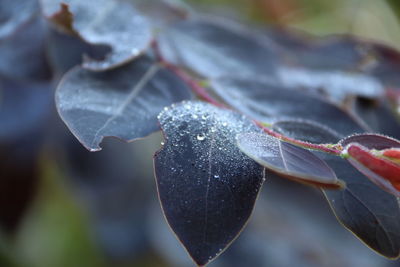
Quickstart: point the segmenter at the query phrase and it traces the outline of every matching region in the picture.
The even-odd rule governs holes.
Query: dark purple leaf
[[[386,135],[392,136],[399,139],[400,137],[400,123],[398,119],[387,102],[378,100],[373,101],[362,98],[354,99],[352,104],[355,113],[367,123],[373,131]]]
[[[390,160],[374,154],[369,150],[363,146],[357,143],[350,143],[345,149],[343,153],[345,153],[349,162],[357,169],[377,185],[384,190],[392,194],[397,197],[400,197],[400,165],[396,164]]]
[[[348,135],[359,132],[360,133],[365,131],[350,117],[350,115],[336,106],[329,103],[313,95],[291,90],[281,86],[276,86],[267,81],[245,78],[238,78],[227,77],[212,80],[212,88],[215,93],[228,104],[236,109],[253,118],[265,122],[272,122],[278,119],[284,119],[288,118],[295,119],[304,119],[314,121],[324,125],[328,126],[343,135]]]
[[[162,149],[156,153],[154,160],[159,195],[162,207],[169,224],[190,255],[198,265],[205,265],[221,253],[235,239],[249,219],[262,184],[264,175],[262,167],[242,153],[236,146],[235,136],[240,133],[261,131],[251,121],[238,114],[200,102],[184,102],[162,112],[159,117],[166,141]]]
[[[295,139],[315,144],[334,144],[343,136],[326,126],[312,121],[302,120],[289,120],[279,120],[273,123],[274,130],[279,132],[287,136],[295,136]]]
[[[104,137],[113,136],[128,141],[143,137],[159,129],[156,117],[164,107],[192,97],[189,89],[180,79],[147,57],[142,57],[127,65],[116,69],[101,73],[91,72],[80,67],[75,68],[65,75],[56,92],[56,104],[60,115],[71,131],[88,150],[95,151],[101,150],[99,145]]]
[[[276,138],[263,133],[242,133],[237,136],[237,143],[240,150],[248,156],[263,166],[283,176],[293,180],[323,187],[330,187],[337,188],[345,186],[342,182],[338,180],[332,169],[322,160],[311,152],[303,148],[281,141]]]
[[[88,56],[92,58],[96,58],[100,59],[104,57],[109,51],[108,46],[97,46],[91,45],[85,42],[79,38],[75,36],[64,34],[50,28],[47,38],[47,51],[49,60],[53,70],[58,77],[62,75],[73,67],[82,64],[84,56]]]
[[[208,17],[207,19],[191,19],[177,24],[172,28],[159,35],[159,47],[163,56],[169,62],[192,70],[197,74],[204,77],[209,78],[217,77],[234,73],[239,73],[243,75],[249,75],[253,74],[264,75],[272,71],[275,58],[273,53],[267,44],[263,44],[250,32],[237,25],[232,22],[222,21],[217,21]]]
[[[351,143],[357,143],[369,149],[373,149],[380,150],[391,148],[400,148],[400,142],[397,140],[383,135],[375,134],[360,134],[356,135],[353,135],[345,138],[340,141],[340,144],[344,147],[345,147]]]
[[[44,14],[50,20],[65,31],[78,35],[84,40],[93,45],[106,45],[111,47],[112,52],[107,55],[105,59],[100,61],[92,59],[84,62],[83,67],[93,70],[99,71],[114,68],[132,60],[141,54],[150,44],[152,37],[149,24],[145,18],[138,13],[130,3],[122,1],[114,0],[83,1],[77,0],[41,0]],[[69,20],[54,20],[54,16],[64,17],[69,17],[71,11],[73,20],[71,26]],[[67,4],[61,10],[61,3]]]
[[[346,184],[346,188],[342,190],[325,190],[323,191],[333,210],[338,219],[343,225],[357,236],[370,247],[379,253],[390,258],[397,258],[400,252],[400,214],[400,209],[396,197],[380,189],[366,177],[358,171],[342,158],[319,152],[314,152],[330,166],[334,171],[339,179],[343,180]],[[302,141],[311,141],[315,140],[311,132],[320,133],[324,130],[315,126],[309,125],[309,129],[310,137],[300,134],[299,137]],[[340,139],[327,131],[322,135],[318,135],[322,138],[316,143],[329,143],[336,138],[336,142]],[[297,138],[297,134],[292,127],[290,131],[284,131],[285,124],[282,124],[278,126],[285,134],[293,138]]]

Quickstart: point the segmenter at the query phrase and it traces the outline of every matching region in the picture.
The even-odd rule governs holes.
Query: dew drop
[[[216,179],[219,179],[221,177],[218,175],[214,175],[215,180]]]
[[[197,140],[202,141],[206,139],[204,138],[206,138],[204,134],[198,134],[197,136]]]
[[[166,143],[162,142],[161,141],[161,145],[164,145]]]

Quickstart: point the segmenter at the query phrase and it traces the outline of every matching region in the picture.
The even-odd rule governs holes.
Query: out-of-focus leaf
[[[375,156],[366,148],[356,143],[350,143],[346,148],[344,152],[348,155],[348,161],[356,168],[365,175],[372,181],[384,190],[396,196],[396,197],[400,197],[400,165],[394,163],[389,160]]]
[[[200,265],[204,265],[217,256],[236,238],[248,220],[263,182],[263,168],[245,155],[237,148],[235,138],[237,134],[245,132],[255,132],[260,130],[249,120],[231,111],[219,109],[213,106],[199,102],[185,102],[162,112],[159,117],[162,128],[165,135],[166,143],[162,149],[156,153],[154,160],[157,183],[162,208],[169,224],[196,263]]]
[[[184,21],[175,25],[176,26],[160,34],[159,39],[159,46],[162,56],[169,62],[192,70],[197,74],[206,78],[210,78],[239,73],[243,75],[248,75],[252,74],[265,75],[272,71],[275,60],[275,56],[268,46],[268,45],[261,42],[251,33],[237,25],[224,21],[217,21],[210,19],[195,19]]]
[[[85,55],[92,58],[96,58],[101,59],[109,50],[107,46],[97,46],[91,45],[85,42],[79,38],[75,36],[67,35],[52,29],[50,29],[47,38],[47,51],[50,64],[53,70],[58,76],[62,75],[73,67],[81,64],[83,60]]]
[[[41,0],[42,4],[43,12],[47,18],[67,32],[78,35],[84,40],[94,45],[105,45],[110,46],[112,51],[108,54],[104,60],[97,60],[91,59],[84,62],[83,67],[89,69],[99,71],[114,68],[132,60],[143,52],[150,44],[152,37],[149,24],[145,18],[137,12],[131,4],[127,2],[115,0],[92,0],[88,1],[74,0]],[[69,19],[58,19],[54,20],[54,16],[59,18],[63,16],[68,17],[70,13],[71,12],[73,17],[72,26],[72,31]],[[60,11],[61,3],[66,4]]]
[[[31,14],[31,18],[13,34],[7,38],[0,39],[0,75],[19,80],[44,80],[49,79],[51,75],[50,70],[45,57],[45,27],[44,22],[38,15]],[[0,3],[7,2],[9,5],[14,6],[14,1],[0,1]],[[25,3],[31,1],[22,1],[21,4]],[[0,5],[0,11],[2,8]]]
[[[363,132],[365,131],[351,118],[349,114],[337,107],[315,96],[301,92],[290,90],[284,87],[274,85],[267,81],[245,78],[224,77],[212,80],[212,88],[215,93],[228,104],[238,110],[251,117],[264,122],[270,122],[279,119],[284,119],[286,118],[311,120],[330,127],[339,133],[345,135]],[[336,122],[340,120],[340,124]]]
[[[339,138],[343,137],[343,136],[326,126],[312,121],[302,120],[279,120],[273,123],[274,130],[279,132],[287,136],[292,136],[294,135],[297,140],[306,141],[310,143],[317,144],[335,144]]]
[[[263,133],[242,133],[237,136],[237,143],[240,150],[248,156],[263,166],[283,176],[293,180],[323,187],[339,188],[345,185],[339,181],[331,168],[322,160],[309,151],[300,147],[281,141],[278,139]]]
[[[396,138],[400,138],[400,121],[396,118],[394,113],[391,109],[387,101],[383,101],[377,100],[373,101],[361,98],[357,98],[352,101],[352,107],[354,111],[362,120],[366,122],[371,129],[376,132],[386,135],[392,136]]]
[[[113,136],[128,141],[144,137],[159,129],[156,118],[162,108],[176,102],[191,98],[190,90],[180,79],[147,57],[144,56],[127,65],[113,70],[99,73],[86,70],[80,67],[75,68],[65,75],[56,92],[56,104],[60,115],[71,131],[86,148],[92,151],[102,150],[99,145],[104,137]]]
[[[25,135],[30,135],[36,131],[46,123],[46,119],[51,109],[52,97],[52,91],[48,83],[30,83],[20,82],[0,77],[0,143],[6,143],[12,140],[16,140]]]
[[[1,23],[0,28],[0,40],[8,37],[14,33],[22,26],[26,23],[39,11],[38,4],[37,0],[22,0],[16,1],[4,0],[0,0],[0,19]]]
[[[358,171],[342,158],[319,152],[314,152],[327,163],[334,171],[339,179],[343,180],[346,184],[346,188],[342,190],[325,190],[323,191],[333,210],[338,219],[343,225],[357,236],[370,247],[379,253],[390,258],[395,258],[399,256],[400,250],[400,209],[396,197],[380,189],[366,177]],[[311,141],[316,139],[312,138],[308,140],[307,136],[302,135],[298,138],[295,131],[284,131],[284,125],[280,125],[282,132],[291,137],[305,141]],[[327,137],[331,134],[327,130],[326,132],[317,143],[331,142],[337,136],[333,135],[329,138]],[[318,126],[310,126],[309,134],[312,130]],[[323,128],[314,130],[317,133],[323,131]]]

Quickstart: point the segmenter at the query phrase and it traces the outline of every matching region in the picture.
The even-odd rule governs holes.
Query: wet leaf
[[[272,122],[278,119],[303,119],[314,121],[327,126],[344,135],[348,135],[364,131],[350,116],[350,115],[336,106],[329,103],[315,96],[308,94],[294,91],[281,86],[276,86],[265,80],[261,80],[242,78],[225,77],[212,80],[212,88],[215,93],[228,104],[238,110],[251,117],[264,122]],[[340,120],[340,124],[336,122]]]
[[[71,131],[88,150],[95,151],[101,150],[99,145],[104,137],[113,136],[128,141],[144,137],[159,129],[156,117],[164,107],[191,97],[190,91],[183,82],[167,70],[147,57],[141,57],[128,65],[102,73],[91,72],[80,67],[75,68],[65,75],[56,92],[56,103],[60,115]]]
[[[155,155],[154,162],[160,201],[166,217],[169,224],[190,255],[198,265],[205,265],[221,253],[238,235],[246,223],[252,211],[263,181],[263,168],[245,155],[236,146],[235,136],[240,133],[247,132],[255,132],[259,130],[252,122],[238,114],[200,102],[185,102],[162,112],[159,117],[166,141],[162,149]]]
[[[346,188],[342,190],[325,190],[323,191],[333,210],[338,219],[343,225],[357,236],[370,247],[379,253],[390,258],[395,258],[399,256],[400,250],[400,215],[400,209],[396,197],[380,189],[366,177],[345,160],[339,157],[330,155],[323,153],[313,152],[326,162],[334,171],[339,179],[343,180],[346,184]],[[312,132],[319,133],[323,131],[323,128],[313,129],[318,127],[309,125],[309,129],[310,137],[300,134],[299,139],[303,141],[311,141],[316,139],[313,136]],[[336,142],[340,139],[326,131],[324,135],[318,135],[322,138],[317,143],[328,143],[337,138]],[[297,138],[297,132],[292,130],[284,131],[285,124],[278,125],[282,132],[293,138]]]
[[[112,0],[91,1],[69,0],[41,0],[44,14],[47,18],[65,31],[79,36],[84,40],[93,45],[106,45],[111,47],[112,52],[108,54],[104,60],[98,60],[90,59],[83,63],[83,67],[91,70],[100,71],[114,68],[132,60],[141,54],[150,44],[152,37],[149,24],[145,18],[138,13],[130,3],[122,1]],[[73,20],[71,25],[70,14],[72,14]],[[61,3],[67,4],[62,6]]]
[[[275,58],[274,54],[266,44],[262,44],[249,30],[246,30],[232,22],[220,21],[211,18],[203,19],[198,18],[181,22],[177,24],[172,28],[159,35],[159,46],[161,53],[168,62],[193,70],[197,74],[204,77],[210,78],[237,73],[244,75],[251,75],[253,74],[264,75],[272,71]]]
[[[281,141],[278,139],[263,133],[244,133],[237,136],[237,143],[240,150],[248,156],[260,164],[268,169],[278,173],[283,176],[296,181],[318,186],[323,187],[339,188],[345,186],[342,182],[338,180],[332,169],[322,160],[306,149]]]

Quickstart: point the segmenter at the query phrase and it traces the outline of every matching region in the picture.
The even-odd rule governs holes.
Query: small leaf
[[[373,154],[366,148],[356,143],[350,143],[346,148],[343,153],[348,154],[348,161],[361,172],[365,175],[380,187],[390,193],[400,198],[400,166],[394,163],[389,160],[379,157]]]
[[[356,134],[345,138],[340,141],[340,145],[344,147],[352,143],[357,143],[367,148],[368,149],[373,149],[380,150],[392,148],[400,148],[400,142],[397,140],[383,135],[377,134]]]
[[[200,102],[184,102],[162,112],[159,117],[166,141],[165,146],[154,156],[154,161],[157,184],[161,204],[167,220],[172,229],[196,263],[203,266],[220,254],[226,249],[237,236],[245,225],[252,211],[263,181],[263,168],[240,151],[236,145],[235,137],[238,133],[261,131],[250,120],[230,111],[217,108],[211,105]]]
[[[95,45],[107,45],[111,47],[112,52],[108,54],[104,60],[87,60],[83,65],[85,68],[98,71],[114,68],[132,60],[141,54],[149,45],[152,39],[150,26],[146,19],[137,12],[130,3],[122,1],[112,0],[83,1],[79,0],[41,0],[42,4],[43,12],[47,18],[65,31],[76,34],[89,43]],[[73,21],[70,20],[72,15]]]
[[[390,258],[397,258],[400,253],[400,215],[400,209],[398,203],[397,198],[379,188],[366,177],[345,160],[339,157],[319,152],[313,152],[327,163],[334,171],[339,179],[343,180],[346,184],[346,188],[342,190],[323,190],[326,197],[329,202],[332,209],[340,222],[348,229],[374,250],[383,255]],[[300,131],[299,137],[294,129],[285,130],[287,124],[279,124],[279,131],[290,137],[310,142],[316,139],[313,133],[323,133],[324,129],[316,125],[308,124],[310,136],[303,135],[304,131]],[[340,139],[329,131],[325,131],[325,133],[319,135],[320,139],[316,143],[323,143],[336,142]]]
[[[99,145],[104,137],[113,136],[128,141],[143,137],[159,129],[156,117],[163,107],[192,97],[189,88],[180,80],[170,72],[146,57],[142,57],[127,65],[113,70],[99,73],[86,70],[78,66],[64,76],[56,91],[56,104],[60,115],[71,131],[88,150],[95,151],[101,150]]]
[[[281,86],[276,86],[265,80],[261,80],[238,77],[225,77],[212,80],[212,88],[215,93],[229,105],[249,116],[263,122],[272,122],[278,119],[298,119],[314,121],[327,126],[333,129],[343,135],[348,135],[364,131],[350,116],[350,115],[336,106],[329,103],[318,97],[298,91],[294,91]],[[336,122],[340,120],[340,124]]]
[[[309,151],[300,147],[281,141],[278,139],[263,133],[244,133],[237,136],[237,140],[238,146],[242,152],[263,166],[288,178],[296,181],[324,187],[339,188],[345,186],[342,182],[338,180],[332,169],[322,160]]]

